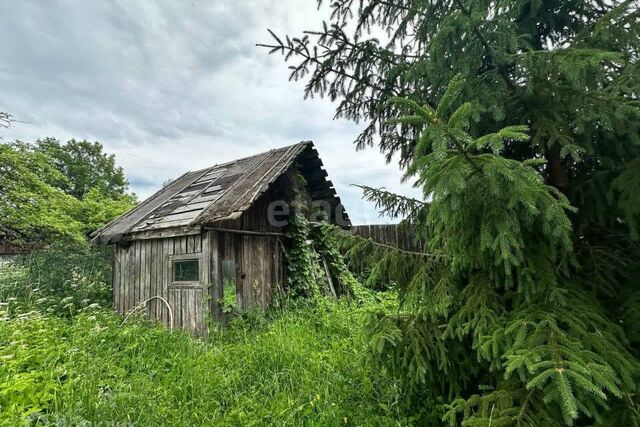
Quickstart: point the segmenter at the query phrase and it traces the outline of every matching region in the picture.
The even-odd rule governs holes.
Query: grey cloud
[[[400,173],[394,165],[385,165],[382,156],[373,149],[356,154],[352,142],[360,128],[353,123],[332,120],[334,106],[324,99],[302,100],[302,83],[288,82],[288,70],[281,60],[254,46],[256,42],[268,40],[266,28],[295,33],[318,24],[323,17],[318,14],[314,1],[284,0],[277,2],[246,0],[133,2],[129,1],[90,2],[76,0],[52,2],[7,0],[3,2],[0,17],[0,111],[7,111],[25,122],[4,133],[5,139],[33,140],[46,136],[100,140],[125,169],[134,190],[143,198],[155,191],[163,180],[177,176],[183,172],[307,139],[315,141],[329,173],[348,209],[359,212],[353,219],[370,222],[380,221],[372,206],[361,201],[359,191],[347,184],[363,182],[415,195],[415,190],[399,184]]]

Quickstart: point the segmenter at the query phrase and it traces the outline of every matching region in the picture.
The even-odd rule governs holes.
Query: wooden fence
[[[404,250],[422,252],[422,242],[415,240],[415,233],[413,229],[406,227],[402,227],[397,224],[378,224],[376,225],[359,225],[351,227],[350,232],[355,235],[365,238],[370,238],[375,242],[397,247]]]

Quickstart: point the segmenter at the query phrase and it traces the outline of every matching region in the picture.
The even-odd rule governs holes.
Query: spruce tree
[[[292,79],[306,80],[306,96],[327,96],[337,102],[336,116],[366,123],[355,144],[360,149],[377,144],[390,161],[397,155],[406,179],[423,190],[424,201],[409,199],[364,186],[365,197],[375,202],[383,213],[406,217],[426,244],[423,253],[411,253],[380,247],[362,239],[342,239],[349,262],[370,264],[370,282],[396,282],[402,299],[398,313],[373,313],[369,321],[371,355],[378,364],[397,378],[407,396],[407,408],[419,416],[429,410],[420,406],[425,395],[435,395],[446,404],[442,419],[452,425],[640,425],[640,405],[637,387],[640,377],[640,101],[640,11],[636,2],[568,0],[333,0],[329,21],[297,38],[273,34],[272,52],[281,52],[292,65]]]

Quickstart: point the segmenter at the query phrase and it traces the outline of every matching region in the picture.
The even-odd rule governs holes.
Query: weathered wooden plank
[[[187,290],[182,290],[181,288],[180,293],[180,302],[179,302],[181,314],[181,327],[184,329],[188,329],[189,325],[189,315],[188,311],[189,307],[189,300],[190,292]]]
[[[162,267],[161,296],[166,299],[173,310],[173,306],[169,298],[169,292],[168,287],[171,280],[171,268],[169,264],[169,255],[173,253],[173,238],[169,238],[167,239],[163,239],[162,260]],[[169,325],[169,312],[167,307],[163,304],[161,311],[161,320],[167,325]]]
[[[142,290],[143,288],[142,283],[143,277],[145,256],[144,251],[144,244],[140,241],[135,242],[137,259],[136,266],[136,279],[135,283],[136,289],[136,294],[134,307],[138,305],[142,300]]]
[[[221,191],[215,191],[217,192],[205,193],[204,193],[199,196],[195,199],[198,202],[206,202],[210,203],[217,200],[218,199],[225,193]]]
[[[148,298],[151,298],[157,295],[157,275],[158,255],[157,247],[158,245],[158,240],[149,240],[150,253],[149,262],[149,291]],[[150,319],[155,320],[156,318],[156,308],[158,301],[154,299],[149,302],[148,307],[148,311]]]
[[[132,244],[127,252],[129,259],[129,280],[127,284],[127,300],[125,312],[129,311],[133,308],[133,304],[135,288],[136,264],[136,247]]]
[[[184,236],[179,238],[180,240],[180,254],[184,254],[187,253],[187,244],[188,236]]]
[[[235,255],[236,275],[236,288],[238,305],[241,309],[243,311],[247,310],[248,306],[248,301],[250,298],[250,292],[246,283],[247,276],[244,268],[245,250],[245,240],[249,237],[245,236],[233,235]]]
[[[142,246],[143,258],[143,267],[142,271],[140,284],[141,288],[141,301],[144,301],[148,299],[150,295],[150,257],[151,253],[150,248],[150,241],[141,241]],[[145,304],[145,308],[144,312],[148,314],[149,313],[147,304]]]
[[[192,237],[192,249],[193,253],[201,253],[201,242],[200,237],[199,235],[190,236]]]
[[[210,293],[211,297],[209,307],[213,319],[217,322],[223,322],[223,315],[220,302],[222,295],[222,262],[224,255],[224,234],[214,231],[209,231],[208,233],[210,240],[210,273],[211,279]]]
[[[181,236],[177,236],[172,239],[173,241],[173,254],[183,254],[181,244],[182,238]]]
[[[208,203],[207,201],[203,202],[197,199],[183,206],[179,207],[172,212],[172,215],[186,212],[197,211],[201,211],[209,205],[209,201]]]
[[[129,278],[128,276],[128,272],[127,253],[126,248],[119,248],[119,254],[121,278],[120,288],[120,292],[119,313],[123,314],[125,310],[126,296],[126,289]]]
[[[258,289],[258,294],[255,302],[263,308],[266,308],[266,297],[270,283],[269,277],[270,263],[267,256],[269,238],[263,237],[257,241],[257,257],[259,272],[258,277],[259,277],[257,285]]]
[[[251,274],[249,262],[253,257],[251,244],[253,240],[248,236],[241,236],[238,245],[239,253],[242,255],[236,257],[240,260],[238,263],[241,275],[242,302],[242,308],[245,312],[249,308],[253,298],[251,284],[248,280],[253,279]]]
[[[194,243],[195,245],[194,236],[187,236],[185,237],[186,243],[186,253],[193,253],[195,252],[195,248]]]
[[[200,311],[198,307],[200,298],[202,293],[200,289],[194,289],[188,291],[190,295],[188,308],[189,328],[194,334],[198,333],[200,325]]]
[[[252,274],[255,278],[250,281],[252,284],[254,297],[252,301],[252,305],[261,306],[263,294],[263,287],[266,283],[264,274],[263,241],[265,237],[261,237],[254,239],[254,249],[253,253],[255,258],[251,263],[253,269]]]
[[[420,252],[424,250],[423,246],[424,242],[416,238],[416,233],[412,228],[401,227],[396,224],[389,224],[385,225],[353,226],[350,231],[353,234],[365,238],[370,238],[376,242],[397,247],[404,250]]]
[[[129,280],[127,292],[127,307],[126,311],[128,311],[132,308],[135,301],[135,289],[136,291],[135,283],[137,258],[136,255],[136,245],[132,242],[129,248],[128,252],[129,274],[130,275]]]
[[[139,255],[138,257],[139,246],[132,242],[130,250],[131,276],[130,281],[130,285],[128,298],[129,310],[133,308],[137,299],[137,280],[139,272]]]
[[[174,328],[182,328],[182,321],[181,298],[181,292],[179,289],[171,288],[171,291],[173,295],[173,303],[172,307],[173,311],[173,316]]]
[[[242,293],[241,266],[242,257],[238,255],[241,248],[239,243],[236,242],[240,240],[236,235],[225,233],[225,254],[224,259],[232,261],[235,268],[235,272],[236,300],[237,306],[240,310],[242,307]]]
[[[280,250],[279,243],[278,239],[272,239],[273,252],[272,253],[272,263],[273,263],[271,271],[272,271],[272,286],[270,290],[269,301],[267,302],[271,305],[273,302],[274,297],[280,290],[280,279],[279,275],[280,271],[279,265],[280,259]]]
[[[170,255],[175,254],[179,254],[180,252],[180,236],[177,236],[170,239],[171,243],[168,254]]]
[[[156,258],[155,262],[156,278],[155,295],[162,297],[163,293],[163,282],[164,278],[163,271],[165,262],[164,253],[165,239],[156,239],[156,249],[155,247]],[[162,300],[156,300],[157,302],[155,309],[155,319],[159,321],[161,320],[163,305]]]
[[[200,336],[206,335],[205,330],[203,307],[204,290],[195,290],[194,305],[194,333]]]
[[[269,253],[270,245],[269,245],[271,238],[262,238],[260,253],[260,262],[262,275],[262,280],[260,284],[261,289],[260,302],[261,307],[267,309],[267,296],[271,285],[270,274],[271,266],[270,251]]]
[[[146,289],[146,298],[148,299],[155,295],[155,275],[154,267],[155,263],[154,247],[155,241],[147,241],[147,269],[146,276],[147,280]],[[150,319],[154,319],[152,307],[147,302],[147,314]],[[154,278],[152,279],[153,274]]]
[[[179,290],[180,297],[179,308],[181,320],[181,328],[189,331],[189,321],[188,314],[190,292],[184,289]]]
[[[116,244],[112,248],[112,304],[115,311],[119,310],[118,309],[119,297],[118,293],[119,291],[119,265],[117,257],[118,255],[118,250]]]
[[[178,328],[179,326],[177,320],[178,317],[179,319],[179,313],[176,313],[177,303],[176,304],[177,299],[176,294],[177,296],[178,291],[174,289],[170,288],[168,291],[168,302],[172,310],[173,314],[173,323],[171,324],[169,323],[171,319],[167,318],[167,323],[170,327],[174,328]]]
[[[257,252],[256,238],[245,236],[243,239],[243,246],[242,250],[243,258],[243,264],[242,262],[244,279],[243,284],[245,303],[245,310],[249,308],[254,304],[256,297],[256,282],[257,278],[254,272],[256,268],[255,265],[257,261],[256,251]]]
[[[156,279],[155,288],[155,295],[162,296],[163,267],[164,261],[164,255],[163,248],[164,242],[160,239],[156,239],[155,242],[156,242],[155,251],[156,257],[154,266],[155,266],[156,274],[155,281]],[[161,321],[161,312],[163,304],[161,300],[156,300],[155,308],[154,313],[154,317],[157,321]]]
[[[206,297],[207,290],[203,289],[198,291],[197,308],[199,317],[197,318],[198,324],[197,331],[196,331],[199,336],[208,336],[208,331],[207,318],[208,316],[206,310],[207,310]]]
[[[263,294],[262,289],[265,283],[264,278],[262,246],[263,237],[252,238],[252,259],[249,263],[251,270],[249,274],[253,277],[249,281],[252,288],[252,297],[251,306],[260,306]]]
[[[137,283],[138,289],[138,300],[136,304],[137,305],[143,302],[145,298],[145,282],[146,260],[146,245],[144,241],[140,241],[139,244],[140,251],[139,252],[139,265],[140,269]],[[141,309],[140,313],[144,313],[144,310]]]
[[[120,298],[118,311],[122,314],[125,309],[124,307],[126,299],[126,288],[128,280],[128,268],[126,252],[126,248],[122,247],[118,250],[119,254],[119,258],[121,265],[120,270],[121,274],[120,293]]]
[[[136,294],[137,288],[136,283],[137,277],[138,263],[139,257],[137,256],[137,252],[139,248],[133,242],[130,249],[131,276],[130,279],[128,301],[128,310],[130,310],[134,307],[136,299]]]
[[[186,226],[190,224],[203,210],[193,210],[195,211],[182,212],[177,214],[173,214],[167,215],[163,217],[156,222],[148,224],[143,227],[136,227],[133,232],[136,232],[168,228],[173,227],[182,226]]]
[[[135,255],[135,247],[132,243],[127,249],[127,268],[128,274],[126,290],[125,305],[123,313],[128,312],[132,307],[132,303],[134,292],[134,281],[136,260]]]
[[[208,335],[207,325],[205,323],[206,318],[211,315],[207,301],[210,297],[211,293],[211,263],[210,256],[211,258],[210,240],[208,232],[204,232],[200,237],[200,250],[202,255],[200,265],[201,265],[200,274],[200,282],[202,283],[203,289],[199,303],[199,307],[201,318],[201,323],[199,333],[199,335]]]
[[[170,238],[178,236],[198,234],[200,233],[200,227],[186,226],[182,226],[173,228],[149,231],[145,231],[134,233],[130,236],[130,240],[138,240],[159,239]]]
[[[203,244],[203,235],[201,234],[199,235],[194,236],[194,251],[197,252],[202,252],[203,250],[202,246]]]
[[[182,304],[184,329],[190,333],[194,333],[195,325],[193,317],[193,311],[194,289],[186,289],[182,291]]]

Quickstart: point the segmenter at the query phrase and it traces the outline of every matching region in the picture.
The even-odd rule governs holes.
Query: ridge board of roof
[[[205,169],[210,169],[216,167],[223,167],[231,165],[237,162],[245,161],[253,157],[261,156],[262,155],[275,151],[289,149],[292,147],[300,145],[305,145],[309,144],[313,145],[313,142],[309,140],[304,140],[297,143],[277,148],[273,148],[269,150],[239,158],[235,159],[222,163],[213,165],[211,168],[206,168],[197,170],[192,172],[197,172],[201,171]]]

